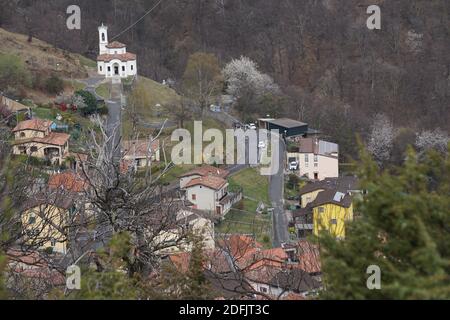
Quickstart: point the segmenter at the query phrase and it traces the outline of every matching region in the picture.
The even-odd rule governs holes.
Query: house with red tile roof
[[[206,166],[197,168],[190,172],[180,177],[180,187],[185,193],[185,199],[189,201],[193,204],[193,208],[196,209],[211,212],[218,218],[223,218],[230,210],[233,205],[242,199],[242,192],[230,192],[228,188],[229,184],[225,178],[229,175],[228,171],[210,166]]]
[[[279,248],[266,249],[251,236],[235,234],[219,240],[215,250],[208,250],[204,252],[204,268],[213,275],[218,285],[229,275],[235,275],[239,282],[251,286],[246,288],[246,292],[251,294],[255,300],[267,297],[278,299],[306,299],[310,296],[315,296],[322,286],[319,250],[316,245],[306,241],[285,245]],[[190,253],[180,253],[169,257],[169,261],[182,272],[187,272],[190,260]]]
[[[53,164],[61,165],[69,155],[69,143],[70,135],[63,133],[52,132],[51,127],[54,122],[47,120],[33,119],[31,120],[23,121],[17,124],[13,131],[15,139],[13,143],[13,154],[18,155],[26,155],[50,161]]]
[[[159,139],[154,140],[150,139],[146,140],[140,139],[134,140],[126,140],[122,142],[122,159],[133,162],[137,168],[143,168],[149,166],[153,163],[160,161],[160,143]]]

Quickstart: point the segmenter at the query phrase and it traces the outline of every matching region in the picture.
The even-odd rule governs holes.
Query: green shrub
[[[82,97],[86,106],[85,108],[82,108],[78,111],[84,116],[85,116],[97,113],[98,111],[97,99],[96,98],[93,94],[85,90],[79,90],[75,92],[75,95],[78,95]]]
[[[18,57],[14,55],[6,54],[0,54],[0,87],[5,88],[12,88],[17,89],[31,86],[31,77],[22,60]]]
[[[64,83],[62,79],[55,75],[52,75],[51,77],[46,80],[45,87],[46,91],[51,94],[57,94],[61,93],[64,89]]]

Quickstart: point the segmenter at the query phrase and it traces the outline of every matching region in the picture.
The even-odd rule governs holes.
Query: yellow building
[[[320,193],[326,190],[340,190],[341,192],[348,193],[352,195],[356,193],[362,193],[358,186],[358,179],[353,176],[346,176],[338,178],[327,178],[321,181],[313,182],[308,183],[301,188],[299,192],[300,198],[300,202],[301,208],[305,208],[316,199],[319,194]]]
[[[53,252],[65,254],[67,253],[69,238],[69,231],[67,227],[70,221],[76,213],[76,208],[74,202],[74,197],[66,196],[57,196],[52,199],[47,198],[43,199],[34,199],[25,205],[21,217],[22,227],[27,244],[37,249],[47,249],[51,248]]]
[[[338,239],[344,239],[346,234],[346,226],[348,222],[353,220],[353,209],[352,196],[348,193],[344,193],[334,190],[326,190],[319,193],[314,201],[310,205],[313,212],[314,235],[318,236],[321,231],[325,230],[329,232]]]
[[[69,153],[69,144],[70,134],[52,132],[51,129],[53,122],[48,120],[33,119],[21,122],[13,129],[15,140],[13,144],[13,154],[18,155],[28,155],[34,157],[51,161],[51,163],[61,165],[67,157]]]

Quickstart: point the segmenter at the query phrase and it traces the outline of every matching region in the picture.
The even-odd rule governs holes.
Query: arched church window
[[[105,41],[106,37],[105,39],[105,35],[106,34],[102,33],[102,41]]]

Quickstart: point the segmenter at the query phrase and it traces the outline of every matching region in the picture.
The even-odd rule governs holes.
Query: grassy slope
[[[231,188],[239,186],[243,188],[244,196],[253,199],[244,199],[240,209],[234,209],[226,215],[226,219],[217,226],[217,231],[221,233],[232,233],[251,234],[255,235],[258,241],[263,242],[265,246],[270,247],[271,227],[270,215],[260,215],[255,213],[258,203],[261,201],[268,205],[270,204],[268,192],[269,184],[267,177],[260,175],[258,169],[250,168],[242,171],[233,176],[229,179]]]
[[[32,42],[28,42],[28,38],[26,35],[10,32],[0,28],[0,53],[14,55],[20,58],[25,64],[32,74],[43,79],[51,74],[55,74],[62,78],[71,79],[88,77],[86,67],[94,62],[77,54],[71,53],[54,47],[46,42],[33,38]],[[49,95],[44,92],[28,89],[27,92],[27,98],[32,100],[37,104],[46,104],[54,101],[54,96]],[[84,88],[82,84],[72,81],[73,85],[68,79],[65,83],[65,90],[67,94],[73,91]]]
[[[157,82],[145,77],[139,76],[138,79],[138,83],[143,85],[148,93],[149,97],[149,103],[150,107],[148,108],[141,106],[137,106],[136,113],[139,114],[143,121],[148,123],[161,122],[171,117],[169,108],[170,104],[179,100],[180,96],[173,90]],[[131,132],[131,125],[130,120],[126,113],[124,115],[123,129],[125,135],[129,135]],[[142,127],[138,127],[139,131],[146,135],[151,134],[154,130]],[[100,92],[96,92],[100,95],[107,93],[103,88],[99,88]],[[155,107],[159,104],[162,107]]]
[[[80,60],[80,55],[70,53],[61,49],[56,48],[49,44],[34,37],[31,43],[27,41],[28,37],[25,35],[9,32],[0,27],[0,53],[16,55],[22,59],[31,70],[40,71],[47,74],[54,73],[65,78],[82,78],[87,76],[87,72],[85,66],[87,59],[83,57],[84,65]]]

